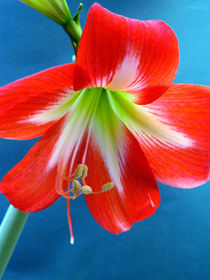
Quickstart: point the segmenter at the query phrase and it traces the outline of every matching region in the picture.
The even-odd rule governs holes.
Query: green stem
[[[22,212],[10,205],[0,227],[0,280],[6,268],[14,249],[21,233],[28,217],[28,213],[26,213]]]
[[[69,19],[63,27],[66,32],[69,36],[71,40],[71,42],[75,51],[75,55],[77,52],[77,51],[79,44],[82,33],[82,29],[79,23],[76,23],[73,18]]]

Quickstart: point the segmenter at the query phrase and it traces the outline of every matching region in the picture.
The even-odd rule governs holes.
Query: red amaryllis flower
[[[61,195],[69,198],[78,196],[81,192],[76,190],[72,197],[69,193],[68,185],[78,164],[85,164],[88,168],[88,176],[81,180],[83,184],[91,186],[93,193],[85,196],[90,211],[99,224],[107,230],[116,234],[129,229],[134,222],[142,220],[155,212],[160,202],[160,197],[156,181],[180,188],[191,188],[207,182],[209,175],[209,138],[210,134],[209,113],[209,87],[194,85],[172,84],[178,67],[179,55],[177,38],[169,26],[160,21],[142,21],[130,19],[111,13],[95,3],[90,10],[78,50],[76,63],[55,67],[12,83],[1,88],[0,101],[0,136],[9,139],[28,139],[44,135],[28,153],[3,179],[0,185],[0,189],[14,206],[23,211],[30,212],[37,211],[49,206]],[[112,189],[106,192],[99,191],[104,184],[108,189],[115,185]],[[83,193],[88,193],[90,189],[86,189]]]

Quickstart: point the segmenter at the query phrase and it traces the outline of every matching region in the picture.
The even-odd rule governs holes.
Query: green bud
[[[73,16],[73,20],[77,23],[75,24],[79,24],[80,20],[80,13],[83,7],[83,4],[81,3],[80,2],[77,13]]]
[[[54,21],[61,25],[63,25],[69,20],[72,18],[67,4],[66,1],[67,0],[19,0],[22,2],[35,9],[49,18]]]

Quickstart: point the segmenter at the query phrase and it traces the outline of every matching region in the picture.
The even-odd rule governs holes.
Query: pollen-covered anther
[[[84,179],[86,177],[88,173],[88,169],[87,165],[83,165],[83,169],[82,176],[80,178]]]
[[[78,182],[80,181],[74,180],[72,183],[72,193],[77,194],[79,194],[81,192],[81,188],[82,188],[80,183]]]
[[[106,192],[110,190],[114,187],[114,183],[113,182],[109,182],[105,184],[104,184],[101,189],[102,192]]]
[[[87,165],[82,164],[78,164],[75,171],[74,176],[76,179],[79,178],[85,178],[87,175],[88,169]]]
[[[81,192],[86,195],[93,193],[92,192],[92,188],[90,186],[86,185],[81,187]]]

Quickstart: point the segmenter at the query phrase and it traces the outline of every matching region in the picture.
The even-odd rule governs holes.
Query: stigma
[[[70,235],[70,244],[74,245],[74,237],[72,223],[70,208],[70,199],[74,199],[83,194],[84,195],[99,194],[104,193],[109,191],[114,187],[114,183],[110,182],[106,183],[102,186],[100,191],[96,192],[93,191],[91,186],[85,185],[81,185],[80,181],[79,180],[86,178],[88,174],[88,166],[84,164],[78,164],[74,172],[71,176],[61,176],[61,175],[58,169],[58,173],[60,176],[60,182],[56,187],[56,188],[57,193],[66,198],[67,217]],[[67,182],[67,186],[66,188],[66,184]]]

